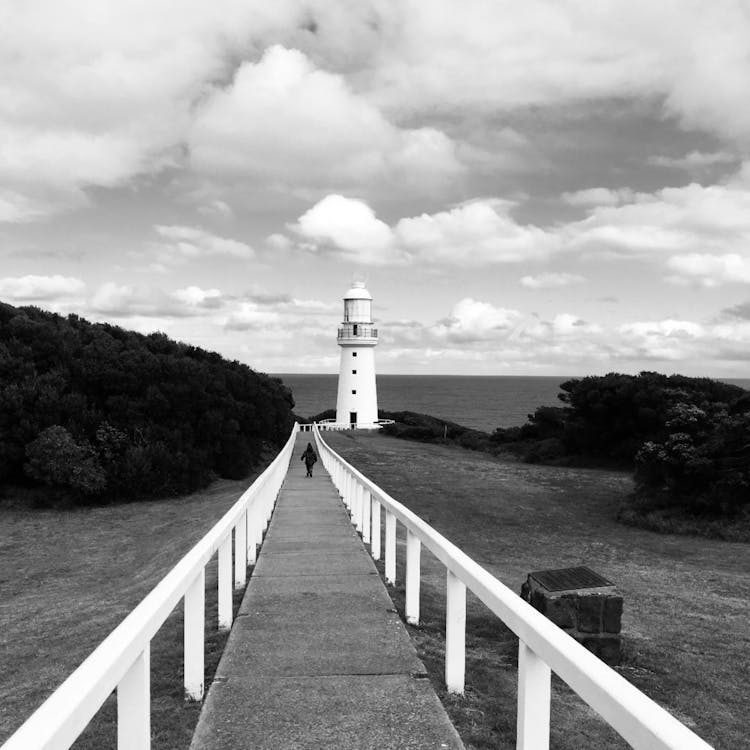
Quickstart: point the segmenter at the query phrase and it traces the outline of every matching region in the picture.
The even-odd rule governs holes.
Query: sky
[[[354,278],[366,279],[380,336],[376,357],[378,373],[513,375],[578,375],[649,370],[729,378],[750,376],[750,7],[746,0],[523,0],[308,0],[126,0],[3,0],[0,17],[0,299],[148,332],[157,330],[268,372],[337,372],[336,329],[344,308],[341,299]]]

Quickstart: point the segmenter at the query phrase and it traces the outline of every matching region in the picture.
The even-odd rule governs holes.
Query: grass
[[[0,502],[0,604],[2,668],[0,672],[0,745],[41,704],[238,498],[250,482],[221,480],[203,491],[184,497],[104,507],[70,509],[23,509],[9,497]],[[152,747],[156,750],[188,749],[200,710],[200,703],[184,703],[182,681],[182,605],[178,605],[151,643]],[[210,684],[228,634],[217,632],[216,563],[215,556],[206,569],[206,687]],[[112,695],[74,745],[77,750],[97,750],[116,747],[116,701]],[[238,604],[242,592],[236,592],[234,605]]]
[[[450,447],[408,442],[365,432],[325,434],[331,446],[397,499],[409,507],[516,592],[529,571],[586,564],[615,582],[625,601],[623,628],[625,659],[617,671],[717,748],[743,746],[750,728],[745,696],[750,695],[750,632],[750,545],[695,537],[667,536],[617,523],[616,515],[623,498],[633,489],[629,475],[619,472],[529,465]],[[467,689],[464,697],[447,696],[442,689],[445,575],[443,566],[425,551],[422,558],[421,626],[409,629],[441,699],[468,748],[514,748],[515,734],[517,639],[479,602],[469,595],[467,625]],[[551,747],[574,750],[585,747],[628,747],[602,720],[558,679],[553,678]],[[398,574],[401,583],[405,542],[399,535]],[[403,589],[390,589],[396,605],[402,612]]]

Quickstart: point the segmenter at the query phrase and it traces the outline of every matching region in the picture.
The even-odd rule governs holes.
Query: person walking
[[[302,454],[301,458],[305,463],[307,471],[306,477],[313,477],[312,470],[313,466],[317,460],[317,456],[310,442],[307,447],[303,454]]]

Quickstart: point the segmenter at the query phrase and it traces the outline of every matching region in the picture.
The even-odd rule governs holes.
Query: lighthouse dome
[[[344,300],[372,300],[372,296],[365,287],[364,282],[355,281],[350,289],[349,289],[344,296]]]

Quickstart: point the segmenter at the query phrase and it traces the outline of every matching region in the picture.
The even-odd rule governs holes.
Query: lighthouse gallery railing
[[[710,750],[710,746],[675,718],[547,619],[420,518],[394,499],[342,458],[325,443],[316,426],[314,433],[320,456],[365,542],[370,544],[373,559],[381,558],[381,507],[385,512],[385,578],[391,585],[396,583],[396,522],[400,522],[406,529],[405,612],[407,622],[417,624],[419,620],[421,543],[445,566],[447,577],[445,659],[445,683],[449,692],[463,693],[465,673],[466,588],[473,592],[519,639],[517,721],[517,750],[546,750],[549,746],[551,670],[561,678],[629,743],[638,750]]]
[[[280,487],[286,475],[298,428],[296,423],[289,439],[276,458],[214,526],[175,566],[122,622],[7,741],[0,750],[62,750],[70,747],[112,692],[117,689],[118,745],[119,750],[147,750],[150,746],[150,642],[180,600],[184,597],[184,684],[186,697],[197,700],[202,699],[204,688],[205,566],[218,550],[218,627],[229,630],[232,623],[232,582],[237,589],[245,585],[247,565],[255,562],[256,548],[269,521]],[[234,537],[234,576],[231,570]]]

